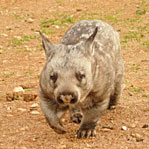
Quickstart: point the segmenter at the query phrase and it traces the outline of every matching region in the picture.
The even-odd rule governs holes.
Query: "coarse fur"
[[[40,79],[39,90],[39,94],[41,107],[50,126],[58,133],[65,133],[65,131],[60,120],[66,110],[70,109],[70,116],[73,122],[81,123],[80,129],[77,132],[77,138],[92,136],[94,135],[94,130],[96,126],[99,121],[101,116],[106,109],[116,105],[121,96],[122,90],[122,86],[124,70],[124,66],[121,54],[120,40],[118,34],[111,26],[104,22],[99,20],[85,20],[77,23],[70,28],[66,33],[62,39],[60,44],[54,45],[41,33],[43,41],[43,46],[46,54],[47,60],[45,65],[41,73]]]

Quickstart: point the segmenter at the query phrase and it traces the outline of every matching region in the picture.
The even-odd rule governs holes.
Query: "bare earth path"
[[[100,1],[96,0],[27,0],[20,0],[0,0],[0,149],[71,149],[148,149],[149,147],[149,18],[149,2],[146,0],[104,0]],[[40,72],[44,64],[45,60],[41,45],[41,40],[37,31],[40,30],[54,43],[58,43],[65,32],[71,25],[78,21],[84,19],[100,19],[105,21],[112,25],[120,34],[123,55],[125,63],[126,71],[123,96],[119,104],[116,109],[106,112],[102,118],[100,125],[97,126],[97,133],[96,137],[85,139],[76,139],[75,134],[79,126],[74,124],[70,123],[68,116],[64,119],[64,123],[67,133],[63,135],[56,134],[47,124],[39,105],[38,97],[33,101],[27,102],[20,100],[6,101],[6,93],[11,91],[18,86],[23,86],[28,94],[37,94],[38,85]],[[33,113],[32,104],[37,104],[35,108],[36,113]]]

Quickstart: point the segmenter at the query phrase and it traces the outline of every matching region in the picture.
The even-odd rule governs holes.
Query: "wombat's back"
[[[61,41],[62,44],[69,45],[74,45],[81,41],[83,41],[89,38],[94,31],[97,26],[98,28],[98,32],[95,38],[94,43],[95,53],[99,53],[97,55],[109,56],[109,54],[113,61],[119,61],[121,58],[121,51],[120,44],[119,35],[113,28],[113,27],[106,23],[100,20],[83,20],[73,25],[65,34]]]
[[[113,28],[108,24],[102,21],[98,20],[85,20],[81,21],[73,25],[65,34],[61,41],[62,44],[69,45],[73,45],[81,41],[88,39],[94,31],[97,26],[98,28],[98,33],[96,37],[96,40],[100,40],[100,42],[105,42],[103,41],[108,40],[112,38],[114,34],[117,34]]]

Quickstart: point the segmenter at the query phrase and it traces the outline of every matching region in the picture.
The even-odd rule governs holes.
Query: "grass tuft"
[[[129,91],[135,93],[139,93],[143,91],[144,91],[144,89],[140,87],[136,88],[129,89],[131,90]]]
[[[19,45],[23,45],[23,42],[20,40],[12,40],[11,43],[11,45],[18,46]]]
[[[137,11],[136,9],[136,14],[138,15],[142,15],[146,14],[146,10],[145,9],[143,10],[138,9]]]

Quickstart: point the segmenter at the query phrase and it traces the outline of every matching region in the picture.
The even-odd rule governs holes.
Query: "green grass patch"
[[[144,94],[141,96],[149,99],[149,94]]]
[[[43,20],[40,25],[43,27],[49,27],[51,25],[59,25],[58,20],[52,19],[50,20]]]
[[[148,52],[149,50],[149,40],[145,41],[143,44],[146,48]]]
[[[15,54],[24,53],[31,52],[25,49],[21,50],[21,49],[17,50],[14,52],[17,53]]]
[[[4,72],[4,76],[5,78],[9,78],[15,74],[12,72],[6,72],[8,71]]]
[[[14,12],[12,16],[14,16],[12,17],[18,20],[23,20],[24,18],[24,16],[20,15],[18,15],[15,13]]]
[[[75,21],[74,17],[68,14],[66,15],[61,14],[57,14],[57,16],[56,14],[54,19],[43,20],[40,25],[42,27],[48,27],[52,25],[63,26],[67,25],[68,24],[74,23]]]
[[[22,39],[21,40],[25,41],[29,41],[35,39],[39,39],[39,37],[35,36],[24,36],[20,38]]]
[[[63,1],[61,0],[55,0],[58,6],[62,6],[63,5]]]
[[[140,69],[136,64],[133,64],[131,68],[130,69],[131,71],[136,72]]]
[[[11,45],[18,46],[19,45],[23,45],[23,42],[20,40],[12,40],[11,43]]]
[[[137,27],[138,31],[143,32],[147,32],[147,26],[139,26]]]
[[[139,93],[143,91],[144,91],[144,89],[140,87],[136,88],[132,88],[131,87],[130,92],[136,93]]]
[[[136,14],[138,15],[142,15],[146,14],[147,11],[145,9],[143,10],[138,9],[137,11],[136,9]]]
[[[29,92],[32,91],[32,88],[28,88],[24,89],[25,92]]]
[[[32,75],[33,73],[34,72],[30,70],[26,72],[27,74]]]
[[[137,38],[137,32],[133,31],[130,31],[130,32],[125,35],[124,34],[124,39],[130,39]]]
[[[30,41],[34,39],[39,39],[39,37],[35,36],[30,36],[25,35],[25,36],[19,38],[21,39],[14,39],[11,41],[11,45],[18,46],[23,45],[25,41]]]
[[[143,21],[143,19],[139,16],[137,16],[133,18],[127,18],[123,20],[121,20],[125,25],[126,26],[130,28],[130,29],[134,29],[135,26],[136,28],[136,23],[141,24],[139,23]]]
[[[143,38],[146,36],[142,33],[138,33],[137,31],[129,31],[128,33],[124,35],[124,39],[129,40],[133,40],[134,39],[138,41],[140,41],[142,37]]]
[[[148,108],[143,111],[148,112],[149,112],[149,108]]]
[[[143,6],[144,7],[148,5],[148,4],[147,0],[141,0],[141,6]]]
[[[47,35],[52,34],[54,34],[56,32],[52,29],[47,28],[43,28],[42,27],[41,32]]]
[[[38,80],[40,78],[40,74],[38,74],[37,76]]]
[[[119,22],[119,18],[118,20],[115,16],[108,16],[107,15],[106,20],[108,20],[113,24],[117,24]]]
[[[128,43],[128,40],[121,40],[120,42],[121,44],[125,44]]]

